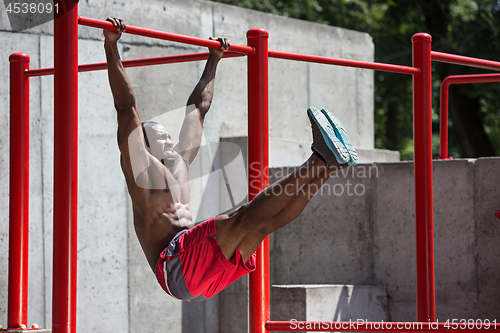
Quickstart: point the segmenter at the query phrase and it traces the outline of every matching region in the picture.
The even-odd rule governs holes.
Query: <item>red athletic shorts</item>
[[[209,236],[216,232],[215,217],[198,224],[190,229],[179,232],[172,240],[168,246],[161,254],[156,264],[155,271],[158,282],[168,294],[177,299],[191,301],[203,301],[215,295],[242,276],[255,270],[255,252],[247,262],[243,263],[241,255],[237,248],[231,260],[227,260],[215,238]]]

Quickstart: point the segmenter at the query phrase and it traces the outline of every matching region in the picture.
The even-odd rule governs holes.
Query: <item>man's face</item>
[[[165,159],[169,160],[174,157],[174,149],[173,151],[174,144],[169,133],[167,131],[162,125],[158,124],[148,124],[145,126],[145,130],[151,151],[151,154],[159,160],[161,161]]]

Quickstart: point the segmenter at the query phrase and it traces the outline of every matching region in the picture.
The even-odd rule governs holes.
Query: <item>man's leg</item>
[[[314,153],[307,161],[292,173],[265,189],[246,205],[238,210],[234,215],[222,216],[216,220],[217,233],[214,234],[226,258],[230,259],[238,248],[245,263],[267,235],[279,229],[294,220],[301,212],[327,179],[335,172],[340,165],[328,168],[325,163]]]
[[[349,162],[354,166],[357,162],[357,156],[351,157],[356,154],[345,132],[340,133],[339,129],[344,129],[337,118],[333,122],[330,118],[335,118],[328,112],[320,112],[311,106],[308,110],[308,116],[310,120],[313,134],[313,142],[312,149],[314,153],[307,161],[292,173],[261,192],[249,203],[239,209],[234,213],[226,216],[221,216],[216,219],[217,232],[213,235],[218,242],[226,258],[230,259],[238,248],[242,256],[242,259],[246,262],[266,236],[294,220],[303,210],[312,197],[316,194],[323,184],[340,166],[339,162],[343,164]],[[352,153],[346,149],[345,143],[352,147]],[[343,141],[339,140],[335,131],[339,132]]]

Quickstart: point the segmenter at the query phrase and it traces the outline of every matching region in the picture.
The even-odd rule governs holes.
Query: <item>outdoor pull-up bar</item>
[[[498,71],[500,71],[500,64],[499,62],[469,57],[451,54],[433,51],[431,52],[432,60],[435,61],[473,67]]]
[[[269,57],[291,60],[308,62],[326,64],[348,67],[353,67],[398,73],[407,74],[417,74],[421,71],[417,68],[397,65],[379,63],[335,58],[311,55],[300,54],[296,53],[269,50]]]
[[[214,40],[211,40],[183,35],[171,33],[128,25],[127,24],[125,32],[126,33],[147,37],[183,43],[211,48],[220,48],[220,43]],[[117,30],[111,22],[85,17],[78,17],[78,24],[91,27],[110,30]],[[247,54],[254,54],[255,50],[252,47],[235,44],[231,44],[229,50]]]
[[[123,60],[122,63],[125,68],[146,66],[166,64],[187,62],[205,60],[208,58],[209,52],[204,52],[202,53],[188,54],[139,59],[127,60]],[[97,63],[93,64],[78,65],[78,72],[83,72],[103,70],[107,70],[107,63]],[[24,73],[28,76],[32,77],[50,75],[54,75],[54,68],[44,68],[42,69],[36,69],[28,70]],[[245,56],[245,54],[232,51],[225,51],[223,57],[224,58],[229,58]]]
[[[440,159],[450,159],[448,156],[448,112],[449,90],[449,86],[452,84],[481,83],[500,82],[500,74],[478,74],[476,75],[460,75],[448,76],[442,81],[440,91]],[[499,68],[500,70],[500,64],[498,64]]]

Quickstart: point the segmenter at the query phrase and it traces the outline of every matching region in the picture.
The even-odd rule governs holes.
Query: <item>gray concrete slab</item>
[[[53,111],[54,107],[53,98],[54,93],[53,84],[53,76],[40,77],[41,91],[41,96],[46,96],[40,99],[41,115],[41,123],[43,127],[41,139],[42,143],[42,154],[44,162],[42,169],[42,175],[43,187],[42,191],[43,203],[44,249],[44,261],[45,265],[44,272],[45,279],[44,283],[45,301],[45,327],[52,327],[52,305],[51,298],[46,295],[52,295],[52,274],[53,270],[52,261],[53,239],[53,172],[54,174],[53,163],[54,158],[53,151],[53,144],[54,122]],[[41,35],[40,40],[40,48],[47,51],[42,53],[40,59],[40,68],[45,68],[53,66],[53,54],[47,50],[53,49],[53,38]]]
[[[128,222],[128,255],[129,261],[128,268],[129,280],[127,289],[128,293],[128,302],[130,317],[128,325],[130,332],[135,333],[154,331],[159,328],[167,330],[169,332],[178,333],[182,332],[182,302],[174,299],[168,295],[162,290],[148,264],[135,234],[132,224],[131,208],[129,205]]]
[[[274,233],[272,276],[272,284],[296,284],[341,283],[363,284],[371,280],[374,273],[373,260],[371,253],[373,249],[373,227],[370,218],[370,206],[372,186],[372,177],[376,176],[377,165],[364,164],[341,170],[333,176],[313,198],[300,216],[285,228],[281,229]],[[273,170],[273,180],[284,176],[288,171],[278,168]]]
[[[371,215],[374,227],[374,243],[377,244],[374,254],[374,267],[375,271],[374,280],[380,283],[387,283],[387,290],[390,297],[388,305],[391,312],[395,306],[393,302],[407,302],[415,300],[414,281],[415,272],[414,211],[413,163],[389,163],[379,165],[379,176],[376,180],[374,186],[373,206],[374,210]],[[412,318],[395,318],[391,316],[391,320],[412,320]]]
[[[477,234],[475,244],[477,248],[475,264],[477,268],[477,290],[478,294],[477,303],[477,307],[472,308],[477,318],[500,319],[500,314],[498,309],[500,309],[499,299],[500,291],[498,287],[500,284],[500,264],[500,249],[498,245],[498,241],[500,233],[500,222],[493,214],[500,209],[500,183],[498,158],[484,158],[476,161],[475,166],[476,170],[475,177],[475,223],[474,227]]]
[[[239,332],[244,333],[248,331],[248,315],[249,311],[248,306],[248,276],[244,276],[227,287],[224,291],[219,294],[219,313],[224,315],[219,315],[219,321],[220,333],[235,333]]]
[[[387,306],[387,292],[384,287],[376,286],[336,285],[315,285],[306,284],[302,285],[272,285],[272,320],[281,321],[289,321],[293,319],[300,321],[326,321],[330,322],[339,321],[355,321],[359,320],[370,321],[387,321],[389,317]]]
[[[436,313],[439,318],[464,318],[474,314],[468,309],[464,309],[463,305],[467,303],[471,304],[477,301],[477,279],[475,263],[475,241],[476,243],[474,209],[474,178],[475,168],[474,164],[467,160],[459,160],[452,163],[445,163],[449,161],[437,161],[433,163],[434,169],[434,205],[435,247],[436,305]]]
[[[362,281],[368,285],[386,285],[388,294],[388,307],[391,321],[416,321],[414,214],[413,162],[377,164],[378,175],[369,179],[366,188],[370,190],[364,207],[357,207],[358,198],[334,197],[343,204],[338,205],[318,196],[314,198],[301,216],[288,226],[275,233],[271,240],[273,281],[286,281],[290,284],[301,283],[323,283],[333,281]],[[498,260],[495,237],[498,183],[495,171],[500,162],[498,158],[472,160],[434,161],[434,204],[436,311],[438,319],[469,318],[497,318],[496,296],[498,284],[494,274],[489,275],[490,270],[495,270]],[[321,221],[332,215],[345,218],[338,220],[339,229],[327,229],[322,224],[320,233],[315,231],[320,227],[310,221]],[[335,256],[336,251],[341,251],[333,263],[326,265],[337,269],[318,269],[314,259],[323,252],[321,266],[325,266],[324,253],[328,252]],[[368,222],[369,228],[363,227],[363,219]],[[325,238],[335,240],[330,246]],[[272,173],[281,172],[281,169],[273,169]],[[358,230],[357,234],[351,228]]]

